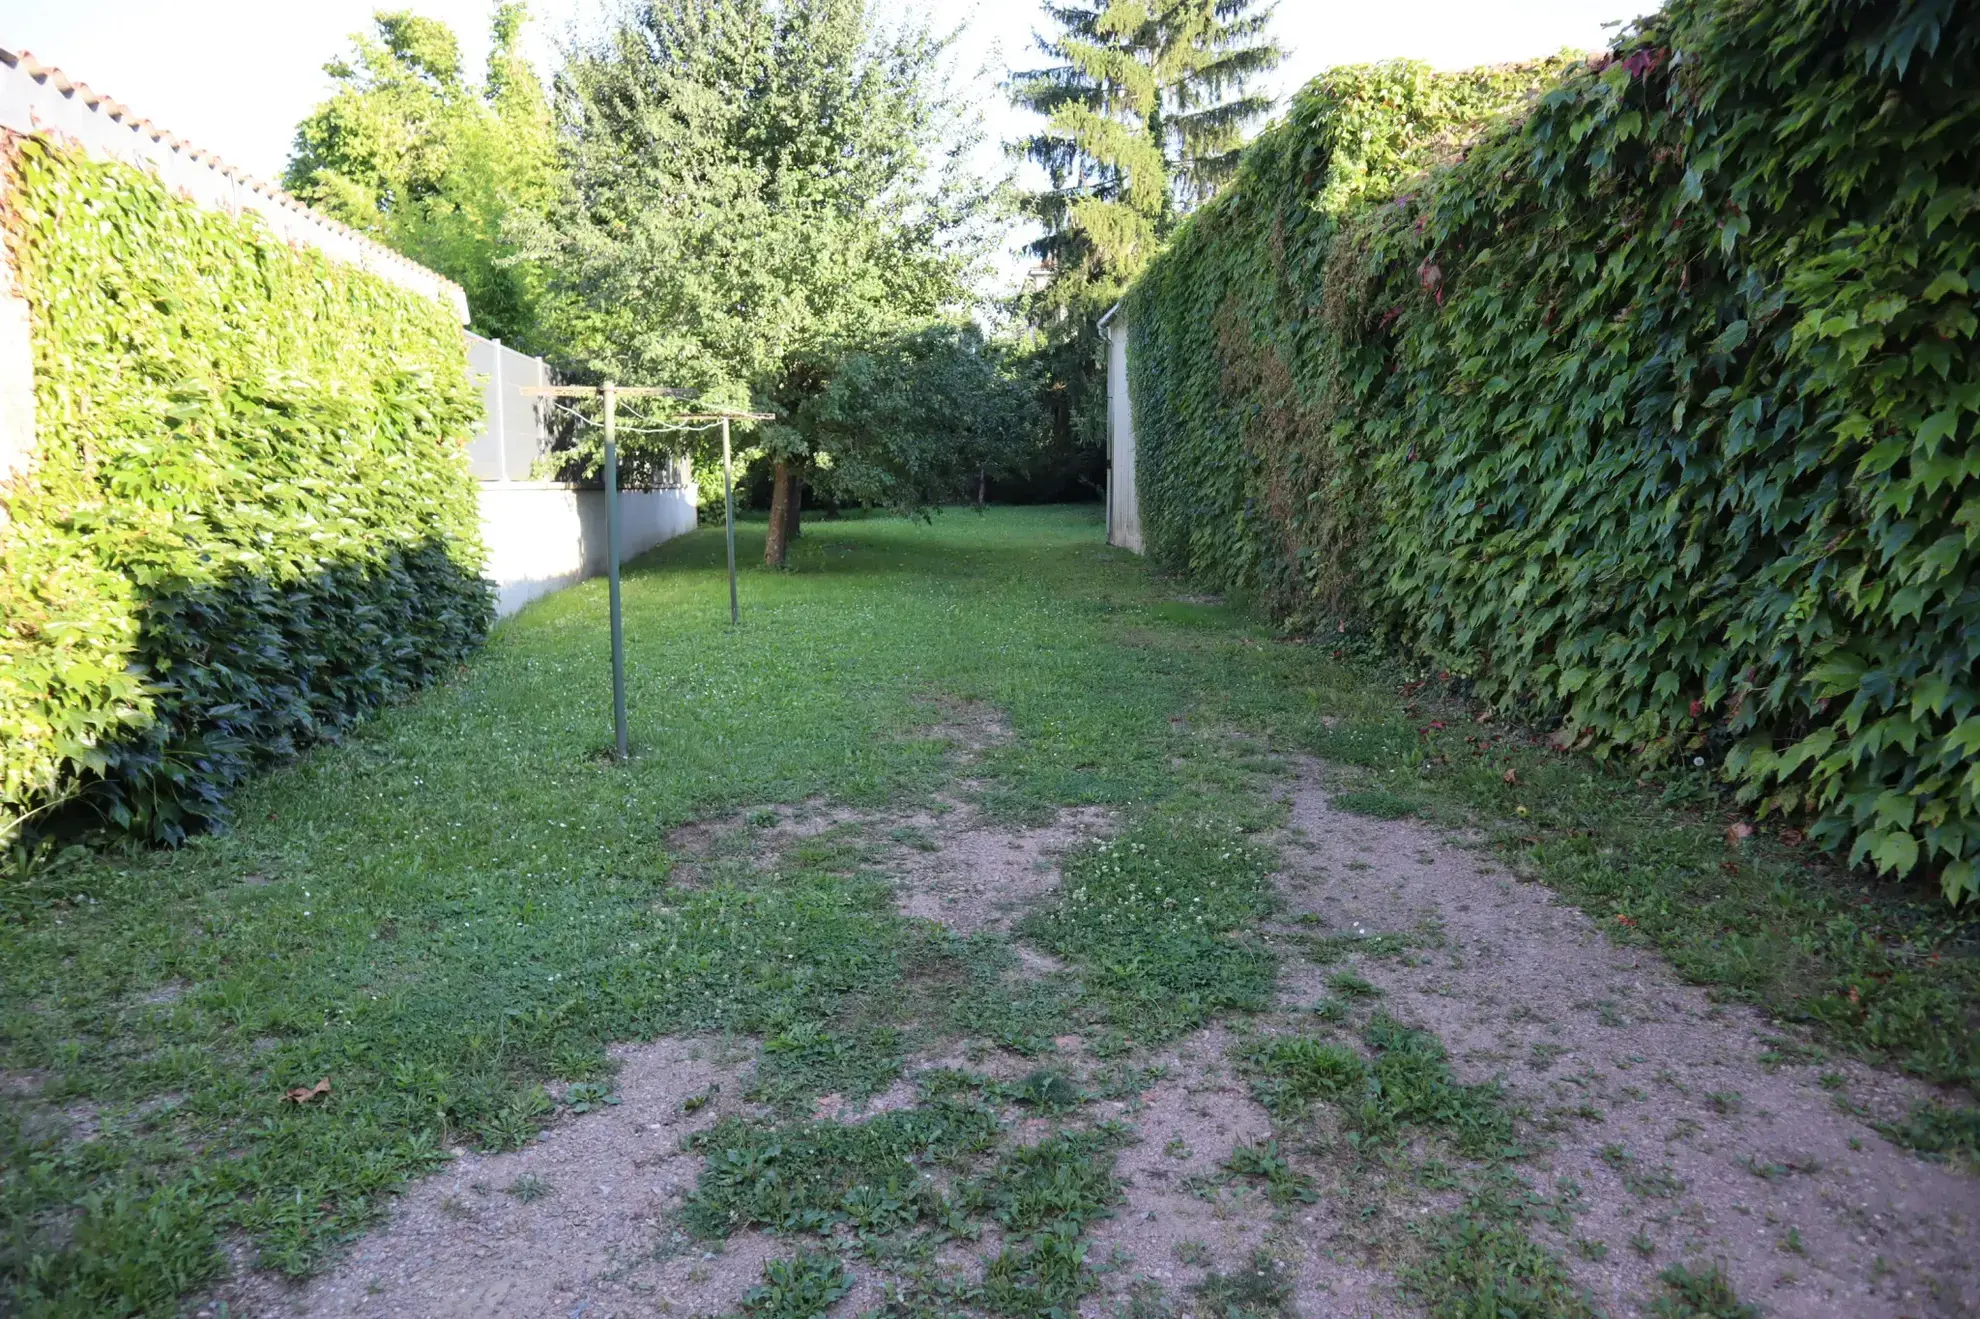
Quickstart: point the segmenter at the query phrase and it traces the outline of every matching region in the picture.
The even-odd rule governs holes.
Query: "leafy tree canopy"
[[[1036,454],[1043,428],[1035,374],[1023,358],[969,325],[937,324],[897,335],[855,351],[835,362],[825,387],[801,406],[797,426],[822,456],[812,483],[829,498],[913,512],[973,494],[980,504],[988,481],[1019,475]]]
[[[966,167],[973,133],[951,92],[946,41],[922,27],[882,28],[858,0],[683,0],[622,10],[602,39],[573,50],[558,81],[556,107],[569,184],[534,247],[551,272],[551,331],[578,368],[598,376],[697,389],[706,401],[771,403],[786,419],[756,437],[777,464],[778,497],[794,510],[798,484],[817,455],[797,415],[829,379],[828,363],[964,308],[999,198]],[[782,541],[773,535],[769,558],[782,562]]]
[[[520,220],[544,213],[557,187],[555,157],[547,96],[518,48],[527,10],[522,3],[503,3],[495,9],[486,81],[476,86],[463,73],[458,39],[446,24],[405,11],[379,11],[372,33],[354,35],[351,53],[325,66],[338,88],[299,125],[285,183],[299,197],[463,285],[476,331],[526,346],[540,346],[535,315],[541,280],[533,265],[517,259],[514,238]]]

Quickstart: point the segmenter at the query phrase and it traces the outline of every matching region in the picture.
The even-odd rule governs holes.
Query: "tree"
[[[1271,100],[1247,90],[1284,59],[1268,32],[1273,5],[1262,0],[1073,0],[1044,6],[1059,32],[1034,38],[1051,65],[1014,76],[1010,91],[1017,105],[1046,117],[1045,126],[1012,149],[1044,169],[1048,185],[1028,197],[1029,209],[1045,230],[1032,246],[1046,280],[1022,299],[1024,312],[1045,336],[1060,440],[1098,446],[1105,421],[1098,381],[1103,353],[1095,322],[1143,269],[1182,215],[1209,198],[1231,174],[1248,129],[1271,110]]]
[[[944,92],[946,43],[922,28],[879,29],[858,0],[679,0],[627,8],[602,40],[573,51],[557,83],[557,110],[569,182],[538,247],[551,272],[556,330],[579,369],[601,377],[687,387],[717,402],[765,401],[788,419],[755,436],[774,464],[773,511],[765,561],[783,566],[803,484],[816,456],[796,417],[829,380],[831,360],[962,307],[995,196],[968,176],[960,109]]]
[[[310,203],[461,284],[466,292],[474,330],[528,347],[542,347],[535,320],[541,274],[517,254],[517,233],[529,217],[545,214],[558,186],[549,107],[543,88],[518,49],[527,10],[520,2],[495,7],[487,79],[477,87],[464,77],[456,35],[444,23],[399,10],[376,13],[373,35],[354,34],[351,54],[325,65],[338,89],[299,125],[285,178],[288,189]]]
[[[824,386],[803,404],[796,422],[819,461],[816,484],[832,498],[916,514],[953,499],[973,497],[981,507],[989,480],[1013,476],[1027,468],[1044,430],[1036,383],[1019,357],[1004,346],[989,342],[974,325],[941,323],[906,332],[846,354],[835,363]]]

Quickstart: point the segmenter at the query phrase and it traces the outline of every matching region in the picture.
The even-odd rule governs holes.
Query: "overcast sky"
[[[451,23],[476,62],[484,51],[491,0],[97,0],[0,0],[0,47],[28,52],[241,168],[270,179],[281,174],[295,125],[329,91],[322,67],[378,9],[408,7]],[[1656,7],[1654,0],[1281,0],[1275,26],[1292,55],[1270,90],[1282,97],[1328,66],[1406,56],[1453,68],[1601,46],[1616,23]],[[882,15],[926,14],[939,28],[964,28],[957,52],[964,73],[976,73],[986,132],[996,141],[1023,133],[1026,120],[997,96],[994,83],[1010,66],[1027,67],[1039,7],[1020,0],[874,0]],[[546,74],[558,44],[574,28],[595,24],[606,0],[532,0],[531,52]]]

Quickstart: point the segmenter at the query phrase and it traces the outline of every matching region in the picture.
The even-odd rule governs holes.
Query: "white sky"
[[[0,0],[0,47],[28,52],[238,166],[271,180],[282,171],[295,124],[329,91],[322,67],[378,9],[408,7],[451,23],[472,60],[484,51],[492,0]],[[1407,56],[1452,69],[1605,44],[1609,25],[1655,8],[1658,0],[1281,0],[1275,28],[1292,55],[1271,89],[1282,97],[1327,66]],[[1020,135],[1027,122],[995,93],[995,81],[1007,68],[1031,63],[1029,35],[1040,13],[1032,0],[873,0],[883,14],[927,13],[939,27],[966,26],[957,52],[965,73],[982,68],[976,87],[992,141]],[[606,0],[533,0],[532,52],[546,72],[552,65],[555,42],[575,25],[594,24]]]

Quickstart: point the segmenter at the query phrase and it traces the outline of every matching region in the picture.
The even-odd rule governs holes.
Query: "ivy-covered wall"
[[[1531,103],[1481,129],[1465,125],[1517,90],[1522,70],[1443,76],[1404,66],[1334,71],[1303,92],[1288,123],[1256,144],[1235,187],[1194,219],[1128,299],[1142,504],[1152,554],[1215,585],[1254,592],[1284,614],[1358,622],[1598,752],[1716,764],[1749,802],[1813,819],[1814,837],[1890,874],[1935,873],[1950,898],[1980,894],[1980,266],[1980,11],[1933,0],[1676,0],[1606,55],[1566,67]]]
[[[258,222],[200,209],[140,171],[25,138],[8,157],[4,218],[9,255],[31,314],[37,418],[33,464],[0,490],[0,822],[69,814],[168,842],[225,816],[224,797],[247,773],[333,732],[454,665],[485,635],[492,605],[480,572],[476,494],[462,451],[480,409],[457,320],[448,306],[278,241]]]

